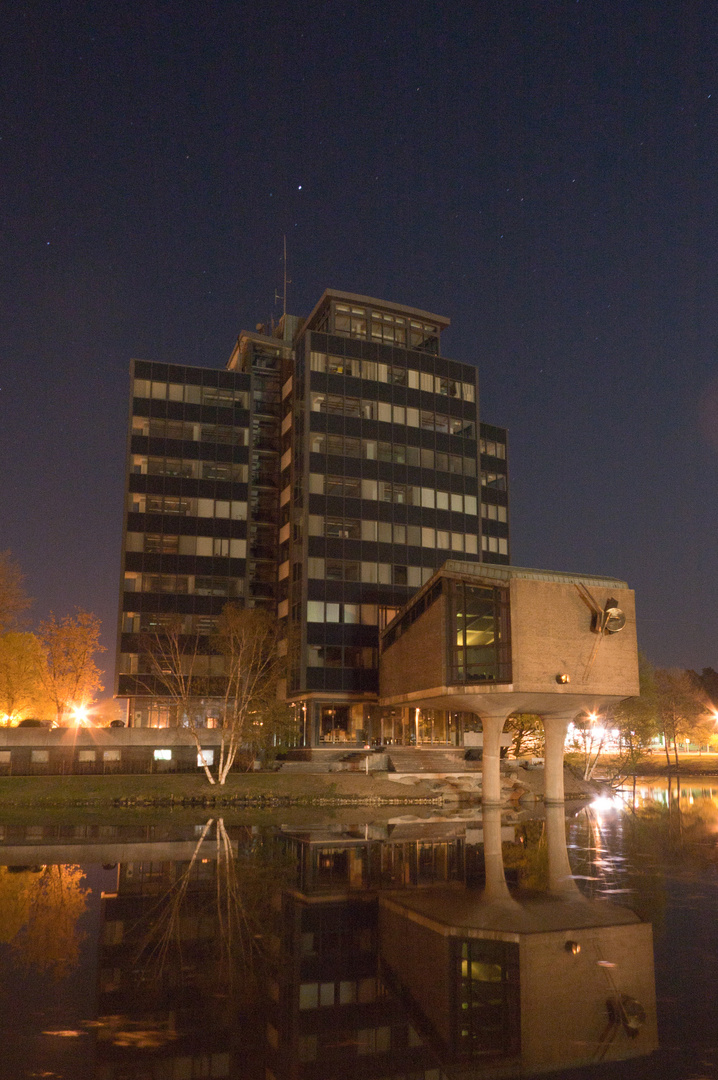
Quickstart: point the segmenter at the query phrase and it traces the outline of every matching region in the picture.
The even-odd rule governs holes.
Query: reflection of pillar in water
[[[485,883],[484,898],[491,900],[507,900],[514,904],[506,882],[503,859],[501,829],[501,808],[497,806],[485,805],[482,814],[484,859],[485,869]]]
[[[584,899],[572,874],[567,850],[564,808],[561,803],[552,803],[545,806],[548,861],[549,893],[560,896],[564,899]]]
[[[545,714],[542,718],[545,736],[544,769],[544,800],[545,804],[554,803],[564,803],[564,778],[563,769],[564,749],[567,730],[569,722],[574,718],[575,710],[569,712]]]

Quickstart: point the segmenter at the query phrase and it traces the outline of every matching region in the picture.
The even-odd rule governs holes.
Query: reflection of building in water
[[[432,1041],[443,1060],[510,1062],[523,1070],[553,1069],[644,1055],[657,1047],[651,927],[627,909],[603,902],[552,898],[499,905],[464,890],[440,889],[380,899],[379,946],[386,972],[407,1004],[418,1028]]]
[[[328,1080],[391,1076],[402,1080],[409,1076],[426,1080],[440,1080],[442,1074],[432,1052],[427,1049],[396,997],[387,993],[378,971],[376,900],[370,893],[316,898],[295,892],[284,892],[277,917],[275,966],[268,981],[270,999],[267,1022],[267,1080]]]
[[[353,829],[324,827],[293,834],[302,892],[285,893],[278,906],[268,1039],[268,1080],[301,1080],[305,1077],[421,1077],[514,1075],[645,1055],[657,1047],[651,927],[626,908],[584,899],[570,874],[562,808],[551,807],[541,828],[543,893],[509,890],[500,854],[525,825],[503,825],[499,810],[486,809],[479,821],[407,822]],[[465,886],[481,850],[484,856],[483,890]]]

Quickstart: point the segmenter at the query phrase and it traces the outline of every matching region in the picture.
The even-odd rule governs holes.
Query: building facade
[[[169,628],[202,638],[200,673],[221,675],[208,640],[217,617],[228,602],[269,608],[282,622],[287,659],[287,699],[296,706],[299,743],[306,746],[375,742],[461,742],[461,719],[436,709],[418,718],[401,709],[382,710],[378,693],[378,632],[447,559],[493,563],[509,562],[506,431],[480,423],[477,368],[442,357],[439,339],[449,320],[428,312],[328,289],[306,320],[285,315],[276,331],[241,332],[225,371],[134,362],[120,617],[117,694],[128,698],[130,723],[154,726],[173,722],[172,703],[163,698],[161,673],[147,660],[145,641]],[[196,704],[211,725],[212,701]]]

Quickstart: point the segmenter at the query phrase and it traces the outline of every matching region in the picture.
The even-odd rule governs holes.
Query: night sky
[[[3,469],[0,490],[0,549],[10,548],[25,570],[36,618],[85,606],[102,617],[111,687],[119,573],[129,361],[132,357],[223,368],[239,330],[281,315],[282,237],[288,237],[289,312],[307,315],[327,286],[428,309],[451,318],[442,353],[480,366],[482,419],[510,428],[512,560],[516,565],[615,575],[637,590],[639,644],[660,665],[717,666],[718,582],[716,577],[718,426],[718,8],[713,1],[479,0],[442,4],[416,0],[95,3],[14,1],[1,16],[0,185],[0,405]]]

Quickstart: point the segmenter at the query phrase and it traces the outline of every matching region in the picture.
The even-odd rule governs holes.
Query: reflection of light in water
[[[43,1031],[42,1034],[44,1035],[67,1038],[70,1037],[78,1037],[86,1033],[82,1031],[74,1030],[58,1030],[54,1031]]]
[[[612,796],[599,796],[590,803],[590,808],[598,814],[604,813],[613,810],[624,810],[626,806],[625,799],[619,795]]]

